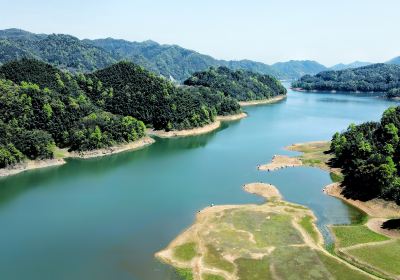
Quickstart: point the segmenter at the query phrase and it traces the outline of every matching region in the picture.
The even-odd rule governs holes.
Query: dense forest
[[[186,129],[202,126],[214,121],[215,116],[234,114],[240,112],[240,106],[236,100],[215,90],[203,87],[178,87],[169,81],[154,74],[130,62],[121,62],[89,74],[73,74],[62,71],[49,64],[33,59],[23,59],[4,64],[0,68],[0,167],[11,166],[24,158],[39,159],[53,158],[55,147],[67,148],[71,151],[83,151],[108,147],[120,143],[135,141],[145,135],[145,124],[156,129]]]
[[[282,86],[280,82],[271,76],[259,74],[247,71],[240,70],[234,71],[226,67],[213,68],[213,67],[206,71],[194,73],[191,77],[184,82],[185,85],[192,86],[201,86],[210,88],[219,91],[240,101],[256,100],[267,99],[279,95],[286,94],[286,89]]]
[[[344,180],[342,184],[344,187],[343,194],[356,199],[367,200],[377,197],[395,201],[400,206],[400,169],[398,165],[400,161],[400,144],[399,140],[400,118],[400,106],[398,107],[391,107],[384,112],[380,122],[369,122],[358,125],[350,125],[347,130],[342,133],[336,133],[333,137],[331,144],[331,150],[335,155],[334,164],[342,169],[344,176]]]
[[[292,87],[297,88],[301,88],[305,90],[326,90],[330,91],[334,90],[339,91],[350,91],[354,92],[358,91],[363,92],[377,92],[384,93],[390,97],[400,96],[397,94],[400,87],[400,66],[396,65],[382,64],[375,64],[367,66],[353,69],[349,69],[338,71],[324,71],[314,76],[306,75],[296,82],[292,83]]]
[[[80,40],[70,35],[54,34],[50,35],[42,34],[36,34],[17,29],[0,30],[0,64],[13,60],[23,58],[36,58],[60,68],[75,72],[89,72],[103,68],[119,61],[130,61],[166,78],[182,82],[195,72],[203,71],[211,67],[224,66],[234,70],[242,69],[263,74],[268,74],[280,79],[296,79],[305,74],[315,74],[327,68],[313,61],[291,61],[270,65],[250,60],[222,60],[174,45],[162,45],[152,41],[132,42],[110,38],[93,40]]]

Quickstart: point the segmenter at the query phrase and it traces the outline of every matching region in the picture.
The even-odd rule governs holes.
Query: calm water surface
[[[158,139],[154,145],[139,151],[124,153],[99,159],[85,160],[69,160],[65,166],[27,172],[13,177],[0,179],[0,278],[6,280],[52,280],[123,279],[146,280],[176,279],[174,271],[169,267],[161,264],[153,258],[153,254],[164,247],[186,227],[191,224],[197,211],[211,204],[231,204],[262,202],[260,198],[243,192],[240,186],[245,183],[259,181],[275,184],[287,200],[303,204],[313,209],[319,220],[319,225],[329,243],[329,236],[325,225],[335,223],[349,223],[360,214],[339,200],[322,194],[322,187],[331,182],[329,174],[318,169],[302,167],[267,173],[255,170],[257,165],[269,161],[274,154],[291,154],[282,148],[292,143],[316,140],[329,140],[333,133],[345,129],[351,122],[358,123],[368,120],[378,120],[384,110],[395,103],[372,97],[359,97],[336,94],[298,93],[289,92],[287,100],[276,104],[246,108],[249,117],[238,122],[226,124],[218,131],[203,136],[175,139]]]

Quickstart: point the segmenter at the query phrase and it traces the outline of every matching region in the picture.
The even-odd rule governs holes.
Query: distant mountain
[[[210,67],[226,66],[234,70],[238,69],[242,69],[263,74],[269,74],[278,77],[283,75],[270,66],[266,64],[249,60],[232,61],[218,60],[210,56],[206,55],[174,45],[162,45],[153,41],[133,42],[108,38],[107,39],[89,40],[83,40],[94,45],[108,51],[114,57],[128,60],[141,65],[154,72],[176,80],[183,81],[195,72],[206,70]]]
[[[101,69],[122,60],[133,62],[153,72],[168,78],[182,82],[196,72],[206,70],[210,67],[224,66],[234,70],[242,69],[263,74],[268,74],[280,79],[296,79],[305,74],[315,74],[327,68],[314,61],[293,61],[278,63],[271,65],[259,62],[248,60],[229,61],[216,59],[210,56],[206,55],[174,45],[161,45],[154,41],[132,42],[112,38],[92,40],[80,40],[74,36],[59,34],[36,34],[18,29],[0,30],[0,64],[22,58],[35,58],[51,64],[59,68],[77,72],[90,72],[97,69]]]
[[[299,78],[304,75],[308,74],[313,75],[325,70],[327,70],[327,68],[315,61],[306,60],[302,61],[298,60],[291,60],[287,62],[279,62],[272,65],[272,68],[280,73],[280,79],[295,79]]]
[[[391,64],[393,64],[400,65],[400,56],[396,57],[386,62],[386,63]]]
[[[25,31],[17,29],[8,29],[0,31],[0,63],[4,63],[12,60],[19,59],[23,57],[28,58],[35,58],[51,64],[59,68],[75,71],[91,71],[108,66],[116,61],[109,53],[102,49],[86,43],[73,36],[59,34],[61,35],[51,34],[52,35],[35,34]]]
[[[380,63],[358,68],[336,71],[324,71],[314,76],[306,75],[291,85],[295,88],[300,88],[306,90],[349,91],[356,92],[380,92],[392,97],[400,95],[400,66]]]
[[[355,68],[367,66],[373,64],[369,62],[355,61],[354,62],[347,64],[342,64],[344,63],[337,64],[329,68],[329,70],[339,71],[340,70],[350,69]]]

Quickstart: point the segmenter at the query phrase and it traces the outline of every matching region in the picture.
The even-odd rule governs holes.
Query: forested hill
[[[225,95],[230,96],[240,101],[258,100],[271,98],[278,95],[286,94],[286,89],[282,86],[280,82],[271,76],[259,74],[247,71],[240,70],[234,71],[226,67],[221,67],[217,68],[211,68],[206,71],[194,73],[191,77],[184,82],[185,85],[192,86],[202,86],[223,92]]]
[[[116,62],[116,59],[110,55],[107,51],[87,43],[83,42],[77,38],[69,35],[57,34],[45,35],[41,34],[39,35],[16,29],[0,30],[0,63],[4,63],[13,60],[24,58],[35,58],[51,64],[59,68],[74,71],[81,71],[85,72],[103,68],[111,64]]]
[[[292,61],[275,64],[271,66],[264,63],[248,60],[229,61],[216,59],[210,56],[206,55],[174,45],[162,45],[152,41],[134,42],[109,38],[94,40],[81,40],[69,35],[56,35],[36,34],[17,29],[0,30],[0,64],[13,60],[23,58],[35,58],[61,68],[76,72],[88,72],[100,69],[122,60],[133,62],[157,74],[182,82],[195,72],[206,70],[210,67],[226,66],[234,70],[240,69],[247,70],[263,74],[269,74],[280,79],[296,79],[305,74],[315,74],[325,69],[322,65],[312,61]]]
[[[368,200],[377,197],[395,201],[400,206],[400,168],[398,164],[400,161],[400,107],[393,107],[386,110],[383,115],[380,122],[369,122],[358,125],[350,125],[348,129],[342,133],[336,133],[333,138],[331,144],[331,150],[335,155],[334,164],[342,169],[344,176],[343,186],[345,195],[354,199]]]
[[[374,92],[381,92],[391,97],[400,96],[400,66],[396,65],[382,64],[374,64],[367,66],[353,69],[349,69],[338,71],[324,71],[314,76],[306,75],[296,82],[292,83],[292,87],[307,90],[347,91]]]
[[[240,112],[239,104],[233,99],[213,90],[202,88],[179,88],[170,82],[151,73],[139,66],[126,62],[122,62],[90,74],[81,74],[75,75],[61,71],[53,66],[37,60],[23,59],[7,63],[0,67],[0,168],[14,164],[26,158],[33,159],[53,158],[56,146],[74,151],[82,151],[103,148],[139,139],[145,135],[145,123],[158,129],[183,129],[201,126],[212,122],[217,114],[226,115]]]

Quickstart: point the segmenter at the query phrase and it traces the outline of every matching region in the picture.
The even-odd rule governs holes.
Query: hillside
[[[314,74],[325,69],[325,67],[313,61],[290,61],[271,65],[250,60],[219,60],[207,55],[201,54],[195,51],[186,49],[176,45],[162,45],[153,41],[135,42],[110,38],[93,40],[81,40],[70,35],[56,34],[49,35],[43,34],[36,34],[17,29],[0,30],[0,64],[20,58],[35,58],[51,64],[57,67],[74,72],[89,72],[107,67],[118,61],[129,61],[142,66],[148,70],[172,80],[182,82],[195,72],[203,71],[211,67],[225,66],[234,70],[242,69],[263,74],[268,74],[280,79],[296,79],[305,74]]]
[[[367,66],[373,64],[369,62],[355,61],[354,62],[347,64],[342,64],[344,63],[337,64],[329,68],[329,70],[331,70],[338,71],[347,69],[356,68]]]
[[[243,101],[267,99],[274,97],[274,96],[286,94],[286,89],[282,86],[280,82],[271,76],[259,74],[247,71],[240,70],[234,71],[226,67],[220,67],[218,68],[211,68],[206,71],[194,73],[191,77],[184,82],[185,85],[192,86],[204,86],[222,92],[227,96],[231,96],[239,101]]]
[[[287,62],[279,62],[272,65],[272,68],[280,73],[279,79],[283,79],[292,80],[300,77],[307,74],[313,75],[325,70],[327,70],[327,68],[317,62],[308,60],[302,61],[291,60]]]
[[[369,200],[375,198],[382,198],[394,201],[400,205],[400,173],[397,164],[400,158],[399,146],[400,112],[400,107],[391,107],[384,112],[380,122],[368,122],[357,125],[350,125],[346,131],[334,134],[331,144],[331,150],[335,156],[334,165],[342,169],[344,177],[342,185],[345,188],[343,194],[347,197],[362,200]]]
[[[372,65],[353,69],[349,69],[338,71],[324,71],[314,76],[306,75],[291,85],[295,88],[300,88],[306,90],[349,91],[372,92],[381,92],[392,97],[398,95],[400,86],[400,66],[385,64],[374,64]]]
[[[120,143],[135,141],[145,135],[145,127],[143,123],[129,116],[116,115],[105,111],[96,106],[79,86],[74,77],[40,61],[23,59],[19,61],[11,62],[0,67],[0,120],[0,168],[16,164],[26,158],[31,159],[44,159],[53,158],[56,146],[63,148],[67,147],[72,151],[83,151],[104,148]]]
[[[24,31],[15,29],[8,29],[0,32],[0,63],[3,63],[24,57],[27,58],[35,58],[51,64],[60,68],[75,71],[91,71],[105,67],[117,61],[105,51],[99,48],[81,41],[79,39],[69,35],[56,34],[46,35],[38,35]]]
[[[391,64],[393,64],[400,65],[400,56],[396,57],[386,62],[386,63]]]
[[[109,147],[122,143],[132,142],[144,136],[146,127],[143,122],[156,129],[176,130],[200,127],[213,122],[217,115],[227,115],[239,113],[240,107],[237,101],[214,90],[201,87],[191,88],[177,87],[167,80],[155,75],[139,66],[128,62],[122,62],[92,73],[73,75],[67,72],[63,72],[49,64],[34,59],[21,59],[23,60],[9,62],[0,67],[0,168],[16,164],[24,159],[43,159],[54,158],[56,147],[66,148],[70,151],[87,151]]]

